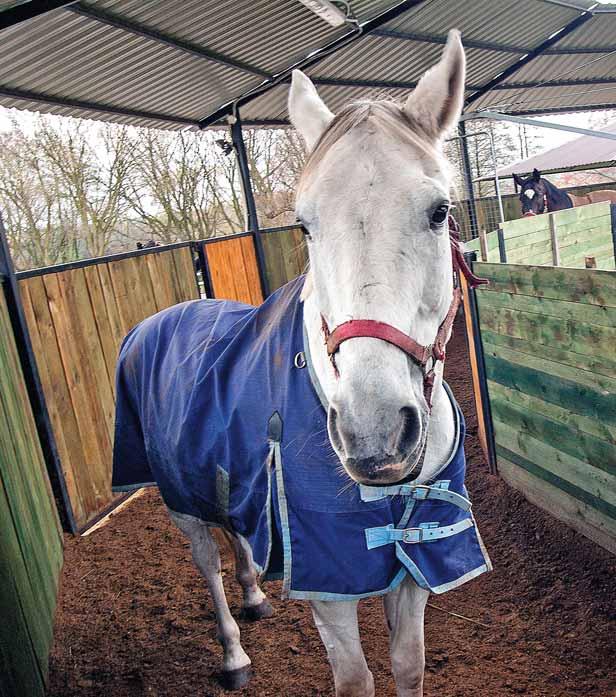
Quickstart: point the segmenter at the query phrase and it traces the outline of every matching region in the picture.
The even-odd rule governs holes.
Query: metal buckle
[[[414,492],[419,492],[419,491],[423,492],[423,495],[419,495],[415,496],[416,500],[425,500],[428,498],[430,491],[430,487],[426,485],[413,485]]]
[[[423,532],[422,528],[408,528],[403,530],[402,541],[408,544],[415,544],[423,542]],[[418,539],[414,539],[413,534],[416,534]]]

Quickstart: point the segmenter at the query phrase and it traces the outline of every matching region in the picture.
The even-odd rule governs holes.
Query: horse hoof
[[[250,664],[235,670],[222,671],[221,676],[221,682],[224,689],[230,691],[236,691],[245,687],[250,681],[252,677],[252,668]]]
[[[241,613],[241,618],[248,621],[255,621],[272,617],[274,614],[274,609],[268,600],[264,599],[260,604],[253,606],[243,607]]]

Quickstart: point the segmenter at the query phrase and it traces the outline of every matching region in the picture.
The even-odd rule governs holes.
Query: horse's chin
[[[369,476],[359,476],[342,460],[343,467],[350,478],[359,484],[366,486],[391,486],[401,484],[412,483],[420,477],[423,463],[423,458],[427,441],[427,428],[424,426],[421,440],[417,447],[400,462],[387,463]]]

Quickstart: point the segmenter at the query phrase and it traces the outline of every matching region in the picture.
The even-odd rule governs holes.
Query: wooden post
[[[459,274],[459,280],[462,290],[463,304],[472,380],[478,427],[478,438],[491,474],[497,474],[497,467],[491,411],[487,389],[483,351],[483,347],[479,330],[477,303],[474,290],[470,288],[463,274]],[[475,252],[465,254],[466,261],[470,264],[475,256]]]
[[[505,245],[504,230],[503,225],[500,223],[497,231],[499,252],[499,257],[500,263],[507,263],[506,244]]]
[[[481,258],[483,262],[488,262],[488,255],[487,234],[485,230],[486,229],[482,229],[479,236],[480,240],[480,246]]]
[[[557,226],[556,219],[554,214],[549,214],[549,225],[551,241],[551,245],[553,266],[560,266],[560,254],[559,243],[557,233]]]
[[[585,256],[585,268],[590,269],[595,269],[597,268],[597,264],[596,259],[594,256]]]

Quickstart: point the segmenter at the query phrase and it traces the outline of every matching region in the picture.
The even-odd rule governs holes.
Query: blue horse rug
[[[117,402],[113,476],[114,492],[156,484],[170,510],[195,517],[244,536],[250,544],[257,568],[269,578],[283,578],[283,595],[291,598],[333,600],[358,598],[386,593],[410,574],[419,586],[438,594],[453,588],[492,568],[476,527],[465,487],[464,420],[454,400],[458,436],[450,458],[430,486],[407,484],[385,487],[350,485],[327,436],[326,407],[311,364],[303,329],[303,307],[300,296],[304,280],[302,276],[277,291],[258,308],[230,301],[199,300],[176,305],[141,322],[123,341],[117,371]]]

